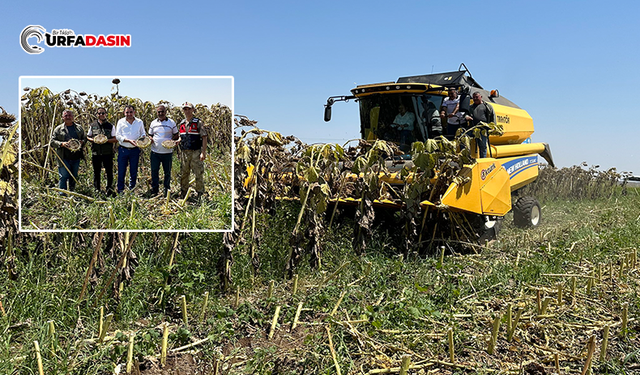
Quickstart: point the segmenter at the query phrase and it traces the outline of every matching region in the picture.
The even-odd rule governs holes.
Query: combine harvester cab
[[[479,236],[481,241],[494,237],[497,232],[496,224],[513,208],[515,224],[522,227],[537,226],[541,218],[540,205],[534,197],[521,196],[512,205],[512,200],[519,195],[518,190],[536,180],[539,173],[539,156],[543,157],[549,165],[554,166],[549,146],[545,143],[532,143],[530,138],[534,131],[533,121],[527,112],[498,94],[497,90],[486,91],[472,77],[462,63],[458,71],[425,75],[402,77],[395,82],[361,85],[351,90],[352,96],[330,97],[325,106],[325,122],[331,119],[331,107],[334,102],[354,99],[359,103],[361,135],[363,139],[370,140],[382,139],[396,143],[405,154],[395,159],[403,159],[405,163],[394,161],[389,163],[398,169],[407,163],[411,163],[411,143],[417,141],[424,142],[439,136],[432,128],[429,113],[433,114],[434,108],[439,113],[449,88],[458,89],[460,99],[460,110],[468,112],[473,94],[479,92],[485,102],[491,106],[495,113],[495,123],[503,128],[502,135],[489,135],[487,158],[478,158],[477,146],[472,146],[471,154],[475,161],[462,167],[459,174],[466,182],[462,184],[452,182],[437,202],[421,201],[422,209],[435,206],[455,212],[462,212],[483,220],[487,233]],[[396,117],[404,109],[415,117],[414,128],[410,134],[401,135],[390,126]],[[453,136],[444,136],[450,140]]]

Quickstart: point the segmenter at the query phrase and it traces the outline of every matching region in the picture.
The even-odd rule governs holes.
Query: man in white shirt
[[[151,167],[151,190],[150,194],[154,196],[159,193],[159,174],[161,165],[164,173],[164,179],[163,183],[164,189],[164,195],[166,196],[170,190],[171,171],[172,163],[173,149],[164,147],[162,143],[168,140],[177,140],[180,136],[175,122],[166,116],[166,106],[160,105],[156,108],[157,114],[157,119],[153,120],[149,128],[149,135],[154,138],[151,147],[150,165]]]
[[[464,117],[463,113],[459,111],[460,107],[460,99],[458,96],[457,90],[454,88],[449,88],[448,93],[449,96],[443,101],[441,109],[441,116],[443,119],[447,118],[447,125],[445,133],[449,135],[455,135],[460,126],[465,123]]]
[[[118,174],[117,189],[118,193],[122,193],[124,189],[126,171],[128,165],[130,169],[130,176],[129,189],[134,189],[136,185],[140,151],[137,145],[137,141],[141,138],[146,137],[143,121],[135,117],[135,108],[131,105],[127,105],[124,111],[125,117],[121,119],[117,122],[116,133],[116,138],[119,144],[118,155]]]
[[[404,104],[399,104],[399,112],[396,116],[391,126],[391,127],[399,130],[400,136],[400,141],[401,149],[407,151],[407,143],[411,138],[414,127],[415,120],[415,116],[413,112],[408,112]]]

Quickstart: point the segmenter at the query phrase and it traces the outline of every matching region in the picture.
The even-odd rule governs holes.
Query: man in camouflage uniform
[[[189,188],[190,172],[193,171],[196,181],[196,190],[199,198],[204,196],[204,183],[203,178],[204,170],[204,166],[203,162],[206,157],[207,143],[207,133],[204,125],[202,121],[194,116],[194,107],[192,103],[186,102],[183,105],[183,110],[186,118],[180,122],[178,126],[180,137],[179,143],[181,150],[181,197],[185,196]]]
[[[80,161],[83,157],[83,147],[86,141],[86,135],[84,129],[79,125],[74,122],[74,113],[70,110],[65,110],[62,115],[64,123],[60,124],[54,129],[50,143],[50,147],[54,148],[58,156],[59,188],[67,191],[67,180],[69,190],[74,192],[78,176]],[[76,139],[80,142],[81,146],[79,150],[74,152],[69,149],[69,140]]]

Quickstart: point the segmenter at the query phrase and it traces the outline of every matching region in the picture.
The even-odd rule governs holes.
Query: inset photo
[[[231,231],[233,220],[233,77],[227,76],[21,76],[20,81],[19,224],[22,231]]]

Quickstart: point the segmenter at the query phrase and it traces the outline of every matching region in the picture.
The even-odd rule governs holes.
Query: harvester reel
[[[541,218],[541,209],[540,205],[537,200],[533,197],[528,196],[519,198],[513,207],[514,217],[514,225],[525,228],[529,227],[533,227],[537,226],[540,222]]]

